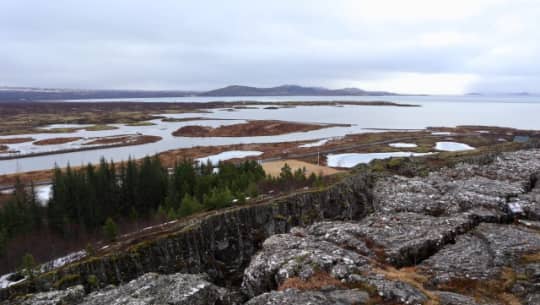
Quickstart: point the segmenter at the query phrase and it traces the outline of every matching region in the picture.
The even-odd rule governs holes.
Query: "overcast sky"
[[[292,84],[337,87],[357,87],[370,90],[387,90],[406,93],[461,93],[473,91],[524,91],[537,92],[540,79],[540,1],[536,0],[385,0],[279,1],[229,0],[225,1],[137,0],[0,0],[0,86],[27,86],[72,88],[187,89],[203,90],[234,84],[261,86]]]

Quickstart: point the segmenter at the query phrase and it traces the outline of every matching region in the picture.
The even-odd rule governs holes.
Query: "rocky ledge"
[[[502,154],[489,164],[480,165],[464,163],[451,168],[445,168],[424,177],[391,176],[378,179],[372,187],[365,211],[371,211],[369,215],[355,219],[321,219],[312,224],[306,223],[267,238],[244,270],[240,285],[221,282],[205,275],[176,274],[162,275],[150,273],[118,286],[110,286],[87,294],[88,287],[76,286],[63,290],[38,293],[10,300],[10,304],[232,304],[358,304],[493,305],[540,304],[540,188],[537,183],[540,166],[540,150],[524,150]]]

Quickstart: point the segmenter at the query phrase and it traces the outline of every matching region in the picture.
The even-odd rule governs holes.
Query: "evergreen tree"
[[[116,223],[114,222],[112,218],[108,217],[103,227],[103,233],[107,241],[114,241],[116,238],[118,234],[118,231]]]
[[[21,268],[26,278],[33,279],[34,277],[34,272],[36,267],[36,263],[34,258],[31,254],[27,253],[22,258],[22,263]]]
[[[279,176],[282,181],[291,181],[293,177],[293,174],[290,166],[286,163],[285,163],[280,172],[280,176]]]
[[[188,194],[186,194],[183,199],[181,205],[181,206],[178,212],[179,216],[183,217],[188,216],[195,213],[200,211],[203,210],[203,206],[201,205],[197,199]]]

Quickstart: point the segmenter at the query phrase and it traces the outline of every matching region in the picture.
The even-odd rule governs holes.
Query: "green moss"
[[[90,131],[98,131],[111,130],[118,129],[118,127],[108,125],[98,124],[99,125],[95,125],[85,128],[85,130]]]
[[[288,218],[286,216],[279,214],[275,215],[272,217],[276,220],[287,221]]]
[[[38,129],[38,132],[43,133],[73,133],[79,130],[78,128],[53,128],[51,129]]]
[[[92,274],[88,276],[87,275],[86,282],[91,288],[95,288],[99,287],[99,282],[98,277]]]
[[[135,122],[126,124],[124,125],[134,127],[141,126],[152,126],[157,124],[151,122],[145,121],[137,121],[139,122]]]
[[[66,274],[61,278],[54,283],[53,286],[56,289],[62,289],[78,284],[80,281],[80,274]]]

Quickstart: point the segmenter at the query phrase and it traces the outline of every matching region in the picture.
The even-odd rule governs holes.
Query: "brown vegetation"
[[[135,145],[151,143],[156,142],[162,139],[161,137],[157,136],[139,135],[135,136],[129,135],[122,136],[106,137],[98,138],[89,142],[84,143],[84,145],[110,145],[117,144],[121,145],[124,144]]]
[[[17,144],[21,143],[30,142],[34,140],[33,138],[29,137],[24,137],[22,138],[12,138],[0,139],[0,145],[3,144]]]
[[[234,107],[238,109],[245,106],[262,105],[276,105],[270,102],[243,102],[210,102],[202,103],[198,102],[174,103],[117,102],[102,102],[98,103],[86,102],[27,102],[23,103],[17,102],[10,103],[6,102],[1,105],[3,119],[0,123],[0,135],[6,135],[36,133],[40,126],[54,124],[104,124],[121,123],[125,124],[156,119],[156,115],[167,113],[198,113],[205,112],[210,109]],[[413,106],[386,102],[342,102],[328,101],[308,102],[284,102],[278,105],[283,106],[338,106],[342,105],[373,106]]]
[[[499,299],[504,301],[508,305],[521,304],[517,298],[511,293],[511,289],[517,280],[517,276],[514,270],[505,266],[497,279],[485,280],[475,280],[463,278],[461,279],[454,279],[437,287],[442,290],[451,291],[471,296],[472,297],[481,302],[488,302],[494,299]]]
[[[281,291],[289,289],[308,290],[319,290],[326,287],[344,287],[344,284],[326,272],[318,272],[309,277],[308,279],[304,280],[298,277],[294,277],[286,279],[276,290]]]
[[[513,137],[505,136],[506,128],[499,133],[479,134],[472,134],[468,136],[434,136],[429,132],[424,131],[410,132],[403,132],[393,131],[374,133],[355,134],[331,140],[324,145],[318,147],[302,148],[298,146],[312,141],[230,145],[218,146],[209,146],[186,148],[167,151],[159,154],[164,165],[171,167],[176,161],[184,159],[193,159],[207,156],[230,150],[255,150],[265,152],[256,159],[278,158],[299,160],[317,165],[317,152],[320,152],[321,165],[325,163],[324,153],[331,151],[342,153],[351,152],[384,152],[401,150],[388,146],[388,143],[400,141],[404,141],[403,138],[409,138],[408,142],[418,143],[418,148],[408,148],[404,150],[415,152],[425,152],[430,150],[436,141],[446,140],[450,138],[455,141],[465,143],[477,148],[473,151],[452,153],[439,153],[439,155],[471,155],[484,153],[488,151],[499,150],[504,151],[520,149],[523,145],[516,143],[510,143]],[[52,170],[45,170],[16,174],[0,175],[0,185],[13,185],[16,176],[20,176],[22,181],[26,183],[49,180],[52,174]],[[427,167],[436,168],[446,165],[446,161],[433,157],[428,157],[425,163]],[[500,143],[499,138],[505,138],[508,142]],[[246,159],[253,159],[252,156]]]
[[[173,136],[196,137],[234,137],[257,136],[265,136],[278,135],[296,132],[303,132],[321,129],[323,128],[341,126],[348,126],[350,125],[328,124],[313,124],[293,122],[261,120],[256,121],[250,121],[247,123],[222,126],[215,128],[203,126],[185,126],[173,132]]]
[[[79,137],[63,137],[61,138],[52,138],[48,139],[40,140],[33,142],[34,145],[54,145],[67,143],[77,141],[83,138]]]
[[[214,118],[196,117],[187,117],[185,118],[163,118],[162,121],[165,122],[184,122],[191,121],[210,120],[214,121],[217,120],[235,120],[233,119]]]
[[[391,266],[385,266],[381,269],[377,269],[377,272],[384,275],[388,279],[393,280],[397,280],[402,282],[407,283],[421,291],[425,295],[429,298],[425,305],[439,305],[439,299],[437,295],[424,287],[428,279],[424,275],[418,274],[415,267],[408,267],[397,269]]]
[[[305,167],[307,177],[313,173],[317,175],[321,174],[323,176],[336,174],[342,171],[338,170],[324,166],[320,166],[315,164],[297,160],[289,159],[288,160],[284,160],[267,162],[263,163],[262,166],[267,175],[270,175],[274,177],[278,177],[284,165],[286,164],[292,168],[290,169],[294,172],[298,169],[304,169]]]

